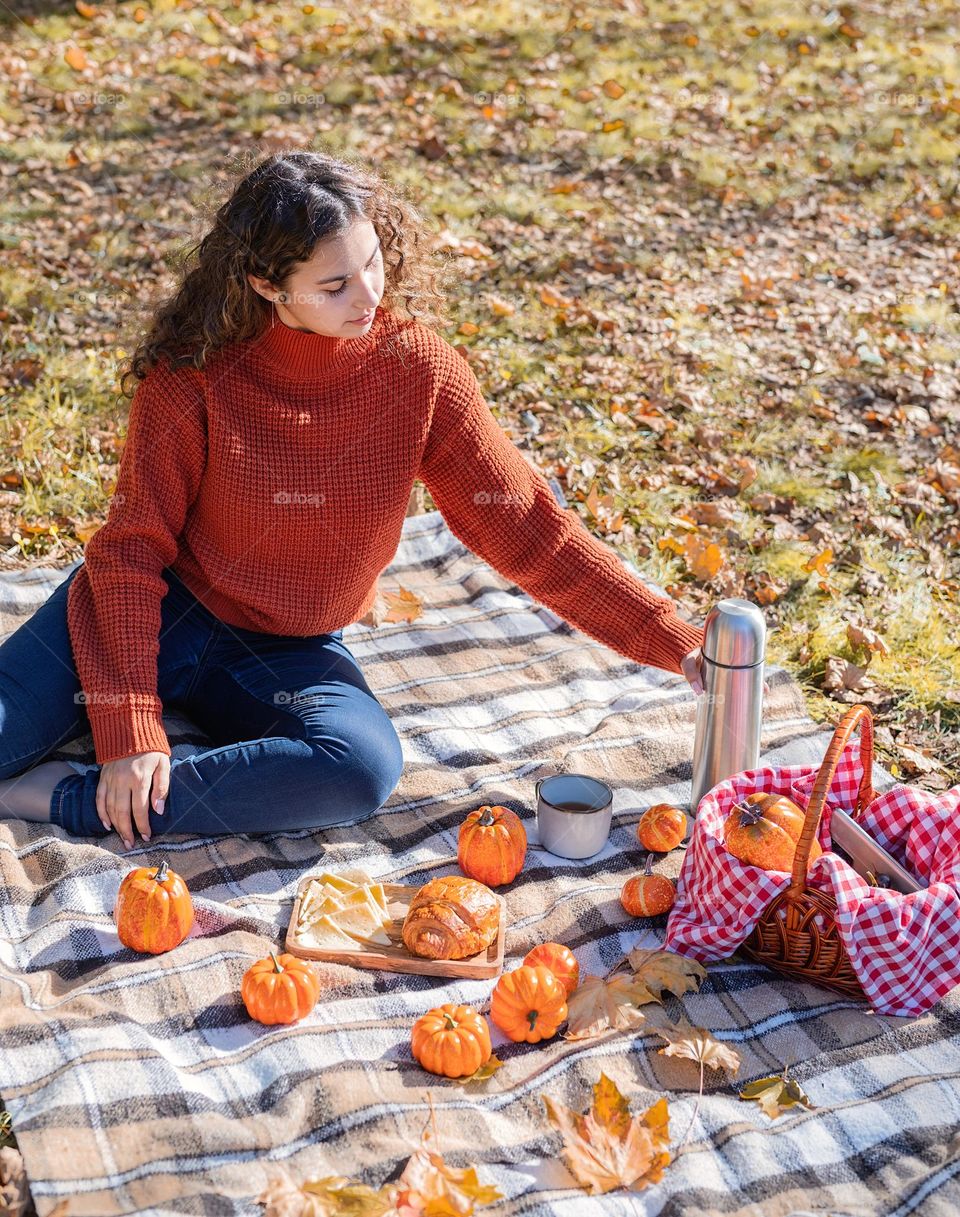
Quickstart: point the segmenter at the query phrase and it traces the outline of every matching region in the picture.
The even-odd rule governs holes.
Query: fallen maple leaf
[[[620,972],[606,979],[598,976],[586,975],[568,1001],[568,1025],[563,1037],[571,1041],[593,1038],[609,1030],[630,1030],[645,1022],[645,1015],[636,1007],[657,1000],[644,984],[625,972]]]
[[[889,648],[882,636],[868,627],[847,623],[847,637],[851,647],[855,649],[861,647],[871,652],[877,652],[883,655],[889,654]]]
[[[711,1036],[704,1028],[680,1027],[674,1029],[655,1028],[655,1032],[668,1042],[668,1046],[659,1050],[662,1055],[686,1058],[701,1064],[701,1069],[708,1067],[717,1069],[723,1068],[734,1074],[738,1070],[741,1062],[740,1056],[736,1051],[722,1044]]]
[[[661,1002],[664,990],[678,997],[688,992],[697,992],[701,982],[706,976],[706,969],[696,961],[672,952],[636,948],[628,953],[627,959],[637,979]]]
[[[423,1134],[421,1145],[411,1156],[398,1180],[399,1187],[405,1191],[404,1203],[417,1214],[423,1213],[423,1217],[472,1217],[475,1204],[489,1204],[504,1197],[494,1186],[480,1184],[475,1167],[455,1168],[447,1165],[440,1154],[430,1147],[436,1140],[435,1128],[432,1136],[429,1124]]]
[[[816,571],[821,577],[826,578],[829,572],[829,568],[832,563],[834,555],[832,548],[827,547],[803,564],[801,569],[810,572]]]
[[[707,582],[715,577],[723,564],[723,553],[717,544],[703,537],[688,534],[685,539],[684,550],[685,559],[689,570],[698,581]]]
[[[344,1177],[332,1176],[309,1179],[299,1186],[288,1176],[273,1178],[257,1198],[257,1202],[266,1206],[264,1217],[391,1217],[397,1210],[395,1185],[376,1190],[361,1184],[356,1184]]]
[[[774,1119],[793,1107],[799,1105],[811,1110],[817,1109],[795,1079],[788,1077],[786,1069],[782,1074],[765,1077],[746,1084],[740,1092],[740,1099],[747,1101],[756,1101],[770,1118]]]
[[[494,1054],[471,1075],[456,1077],[453,1080],[461,1084],[484,1081],[495,1075],[495,1073],[506,1063]]]
[[[549,1120],[560,1132],[563,1139],[562,1155],[569,1169],[580,1185],[594,1194],[605,1193],[621,1187],[642,1187],[659,1181],[664,1167],[670,1162],[668,1131],[669,1110],[666,1099],[661,1098],[640,1116],[631,1117],[627,1101],[610,1078],[601,1072],[599,1081],[594,1085],[592,1103],[588,1112],[581,1114],[541,1094]]]
[[[434,1147],[437,1138],[434,1109],[430,1099],[430,1121],[423,1131],[420,1145],[410,1157],[398,1179],[377,1190],[338,1176],[308,1179],[298,1186],[287,1173],[271,1178],[266,1189],[257,1197],[257,1202],[266,1206],[264,1217],[473,1217],[475,1205],[491,1203],[503,1197],[496,1188],[480,1184],[474,1166],[460,1169],[448,1166]]]
[[[539,291],[539,297],[542,303],[549,307],[560,308],[570,307],[574,303],[573,299],[565,295],[556,289],[548,285],[542,285]]]
[[[369,611],[359,619],[359,624],[378,627],[385,621],[392,623],[403,621],[411,622],[421,615],[423,610],[422,598],[399,585],[399,592],[387,592],[378,584],[374,602]]]
[[[4,1146],[0,1151],[0,1213],[8,1214],[12,1217],[19,1217],[26,1212],[30,1204],[30,1196],[27,1178],[22,1157],[19,1151],[10,1146]]]

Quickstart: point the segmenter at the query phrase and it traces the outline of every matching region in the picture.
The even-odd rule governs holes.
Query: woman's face
[[[368,330],[384,291],[384,267],[377,234],[371,222],[365,219],[358,221],[346,232],[319,242],[309,261],[298,264],[281,290],[267,281],[248,274],[248,281],[262,296],[274,302],[278,320],[291,327],[339,338],[359,337]]]

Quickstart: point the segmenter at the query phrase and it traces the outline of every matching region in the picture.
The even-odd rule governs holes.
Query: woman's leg
[[[49,753],[90,731],[80,682],[76,671],[66,623],[66,600],[68,588],[80,567],[76,568],[58,585],[43,604],[0,645],[0,819],[49,820],[51,793],[58,781],[76,772],[66,762],[41,762]]]
[[[342,642],[342,632],[306,638],[261,634],[220,623],[183,700],[186,712],[217,746],[171,762],[169,789],[162,817],[150,809],[150,838],[166,832],[215,835],[293,831],[355,822],[373,814],[388,798],[402,774],[402,747],[389,717],[368,686],[354,657]],[[78,835],[106,835],[88,795],[68,780],[60,812],[64,828]]]
[[[168,589],[160,604],[159,648],[157,661],[158,693],[164,705],[182,701],[221,624],[189,591],[169,567],[161,572]],[[72,835],[105,837],[115,830],[103,828],[96,807],[96,796],[102,767],[96,764],[81,774],[72,769],[53,786],[48,799],[49,805],[46,818]],[[69,653],[65,592],[64,599],[43,623],[42,635],[66,640]],[[36,773],[53,768],[49,763],[37,767]],[[40,617],[42,609],[30,620],[35,623]],[[59,700],[51,699],[51,706],[59,706]],[[78,691],[80,686],[74,670],[74,678]],[[90,729],[84,712],[85,730]],[[43,774],[45,784],[49,785],[49,779]]]

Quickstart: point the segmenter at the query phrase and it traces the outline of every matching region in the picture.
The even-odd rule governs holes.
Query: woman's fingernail
[[[165,800],[162,798],[157,801],[156,808],[156,813],[161,816],[163,813],[164,804]]]
[[[148,841],[152,838],[151,837],[149,833],[145,833],[143,837],[144,841]]]

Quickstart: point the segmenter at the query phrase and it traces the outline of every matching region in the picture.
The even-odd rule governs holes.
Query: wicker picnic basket
[[[789,887],[768,905],[754,929],[739,949],[744,956],[796,979],[811,981],[857,998],[866,997],[840,938],[836,921],[837,903],[829,893],[807,887],[806,880],[811,847],[817,833],[826,799],[842,752],[854,729],[859,727],[862,774],[855,807],[850,814],[856,820],[875,796],[872,786],[873,754],[873,718],[867,705],[857,704],[849,709],[838,724],[819,770],[807,807],[803,829],[797,845]]]

